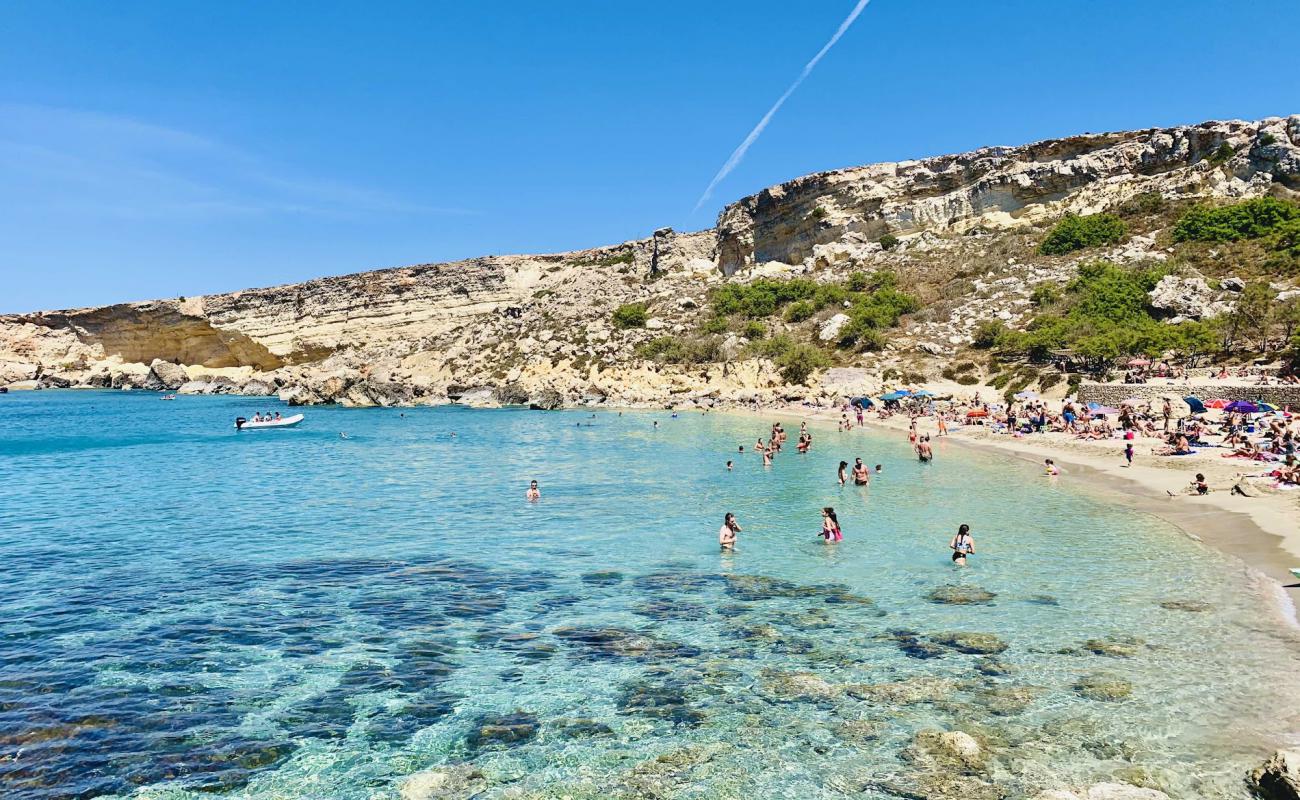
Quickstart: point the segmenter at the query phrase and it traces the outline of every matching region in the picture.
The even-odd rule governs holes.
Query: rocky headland
[[[528,403],[542,407],[603,403],[622,406],[719,405],[834,399],[895,381],[933,378],[970,349],[980,323],[994,319],[1013,329],[1029,321],[1036,287],[1065,284],[1089,258],[1130,265],[1170,260],[1169,217],[1151,209],[1268,196],[1294,199],[1300,191],[1300,116],[1077,136],[1025,145],[824,172],[782,183],[726,206],[712,229],[687,234],[661,228],[643,239],[593,249],[544,255],[509,255],[387,269],[223,294],[0,316],[0,384],[18,388],[85,387],[276,395],[290,404],[337,403],[354,406],[460,402],[481,405]],[[761,329],[717,322],[705,331],[716,290],[729,284],[800,277],[822,284],[889,271],[921,301],[875,349],[836,349],[836,334],[847,318],[836,305],[768,320]],[[1214,251],[1203,247],[1160,284],[1152,303],[1183,319],[1209,318],[1231,309],[1238,286],[1213,277]],[[1122,242],[1072,255],[1044,255],[1038,250],[1046,228],[1064,216],[1122,210],[1138,203],[1140,219]],[[789,380],[752,341],[778,335],[824,349],[828,359],[802,380]],[[654,359],[646,343],[666,337],[709,342],[706,358]],[[1296,293],[1295,281],[1284,276],[1271,287],[1283,299]],[[990,369],[980,365],[963,384],[987,381]],[[625,305],[641,309],[627,322],[614,313]]]

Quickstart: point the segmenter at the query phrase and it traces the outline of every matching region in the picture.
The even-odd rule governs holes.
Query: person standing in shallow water
[[[953,552],[951,557],[953,562],[959,566],[967,566],[967,557],[975,553],[975,544],[973,538],[970,534],[970,525],[962,523],[957,533],[950,542],[950,548]]]
[[[838,468],[838,481],[841,486],[845,485],[847,481],[847,475],[848,461],[841,461]]]
[[[531,500],[536,500],[540,499],[540,492],[537,480],[532,480],[526,494],[526,499]]]
[[[736,535],[741,529],[733,512],[727,512],[724,517],[724,522],[719,531],[719,542],[721,551],[735,551],[735,546],[737,539]]]
[[[826,543],[835,543],[843,540],[843,536],[833,507],[824,507],[822,513],[823,521],[822,530],[820,534]]]

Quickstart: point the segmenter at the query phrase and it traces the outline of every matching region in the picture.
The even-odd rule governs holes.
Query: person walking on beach
[[[952,551],[952,561],[959,566],[966,566],[967,558],[975,553],[975,544],[973,538],[970,534],[970,526],[964,523],[959,526],[959,530],[949,543]]]
[[[868,484],[870,480],[870,471],[862,462],[861,458],[856,458],[852,471],[852,475],[855,485],[860,486],[864,486]]]
[[[833,507],[824,507],[822,513],[823,521],[821,535],[826,543],[835,543],[843,540],[842,533],[835,513]]]
[[[948,431],[945,413],[940,413],[937,415],[938,431],[938,435],[943,436],[947,436]]]
[[[847,461],[841,461],[838,468],[838,481],[841,486],[845,486],[847,479],[847,469],[849,465]]]
[[[531,501],[540,499],[540,492],[537,480],[532,480],[526,494],[526,499]]]
[[[735,547],[737,539],[737,533],[742,530],[737,521],[734,513],[727,512],[724,517],[724,522],[722,526],[719,530],[719,542],[721,551],[735,551]]]
[[[1163,424],[1163,431],[1168,432],[1173,412],[1170,399],[1166,397],[1163,400],[1162,410]]]
[[[1134,448],[1132,440],[1127,440],[1125,447],[1124,454],[1126,461],[1126,466],[1131,468],[1134,456]]]

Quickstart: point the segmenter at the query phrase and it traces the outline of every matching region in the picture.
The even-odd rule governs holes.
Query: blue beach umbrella
[[[1276,406],[1265,402],[1257,402],[1260,411],[1269,412],[1275,412],[1278,410]]]
[[[933,393],[927,390],[920,390],[916,392],[911,396],[918,397],[932,397],[935,395]]]
[[[1205,413],[1207,410],[1203,402],[1198,398],[1194,396],[1189,396],[1183,398],[1193,413]]]
[[[909,396],[909,393],[905,391],[895,391],[880,396],[880,399],[886,401],[894,401]]]

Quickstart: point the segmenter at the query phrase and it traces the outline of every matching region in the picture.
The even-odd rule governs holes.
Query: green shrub
[[[1030,300],[1032,304],[1040,308],[1053,305],[1061,300],[1061,295],[1060,289],[1056,285],[1044,283],[1036,287],[1030,295]]]
[[[787,322],[796,323],[810,318],[816,311],[816,309],[811,301],[798,301],[787,307],[784,317]]]
[[[962,362],[958,362],[954,367],[954,369],[958,374],[977,370],[977,366],[974,362],[968,361],[964,361]]]
[[[870,274],[866,288],[872,291],[877,291],[883,289],[895,289],[899,283],[897,274],[893,270],[883,269]]]
[[[869,279],[865,272],[856,271],[850,274],[846,284],[848,289],[853,292],[858,292],[865,291],[869,285]]]
[[[644,359],[673,364],[698,364],[716,362],[721,358],[721,346],[717,340],[710,338],[684,339],[673,336],[662,336],[641,344],[634,350],[637,356]]]
[[[975,385],[979,383],[978,377],[971,375],[959,375],[956,380],[959,385],[968,386]]]
[[[826,218],[828,216],[828,212],[822,207],[818,206],[813,209],[810,213],[811,218],[819,221]]]
[[[1283,222],[1276,226],[1270,245],[1273,250],[1283,252],[1292,257],[1300,259],[1300,216]]]
[[[1178,242],[1190,241],[1223,242],[1257,238],[1274,233],[1286,222],[1300,218],[1300,206],[1293,202],[1265,197],[1222,206],[1199,205],[1187,210],[1173,228],[1173,238]]]
[[[1005,338],[1008,332],[1006,325],[1001,320],[984,320],[977,324],[973,336],[972,346],[979,349],[989,349],[994,347]]]
[[[830,360],[826,354],[815,346],[808,344],[795,344],[780,355],[775,361],[781,376],[788,384],[805,384],[809,376],[814,372],[827,368],[830,364]]]
[[[1053,227],[1039,247],[1039,252],[1046,255],[1062,255],[1086,248],[1121,242],[1127,234],[1127,225],[1116,216],[1104,213],[1084,216],[1068,214]]]
[[[882,249],[887,251],[891,250],[899,244],[900,240],[895,236],[889,233],[885,233],[877,242],[881,245]]]
[[[767,334],[767,329],[763,324],[757,321],[749,321],[741,328],[741,335],[745,338],[752,340],[759,340],[765,338]]]
[[[1228,142],[1222,142],[1219,146],[1207,159],[1211,164],[1218,165],[1222,164],[1229,160],[1235,153],[1234,149]]]
[[[1274,134],[1267,132],[1259,136],[1259,144],[1263,146],[1268,146],[1273,144],[1276,142],[1276,138]]]
[[[808,279],[797,278],[788,280],[759,279],[749,284],[728,284],[713,290],[711,303],[718,314],[742,314],[751,318],[760,318],[770,316],[779,308],[789,303],[812,298],[818,293],[818,284]]]
[[[630,303],[619,306],[612,315],[612,323],[620,329],[643,328],[648,320],[648,308],[646,303]]]
[[[700,328],[703,333],[714,334],[719,334],[726,333],[728,326],[727,320],[723,317],[719,317],[715,316],[706,321]]]
[[[752,341],[746,347],[744,352],[747,356],[765,358],[776,360],[797,343],[787,334],[780,334],[767,339]]]

